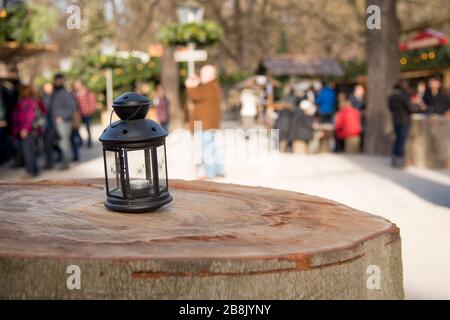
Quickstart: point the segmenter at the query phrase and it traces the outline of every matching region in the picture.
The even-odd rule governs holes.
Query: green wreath
[[[181,24],[177,23],[168,25],[161,29],[157,37],[165,46],[184,46],[190,43],[194,43],[198,47],[202,47],[211,46],[219,42],[223,34],[221,27],[215,22],[206,20],[198,23],[193,23]]]

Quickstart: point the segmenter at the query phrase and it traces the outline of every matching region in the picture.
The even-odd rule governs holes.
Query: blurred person
[[[260,75],[261,76],[257,76],[256,81],[257,84],[263,87],[262,99],[262,103],[258,104],[258,109],[257,122],[265,125],[267,122],[267,115],[269,110],[273,110],[274,101],[276,100],[275,93],[275,87],[271,80],[268,76],[264,76]]]
[[[38,176],[37,153],[37,129],[35,125],[35,122],[38,118],[39,107],[37,101],[34,100],[31,87],[27,85],[22,85],[20,91],[20,98],[12,116],[12,120],[13,126],[12,130],[13,136],[17,143],[17,165],[19,166],[23,160],[27,173],[31,177]]]
[[[20,86],[21,82],[19,76],[19,72],[16,66],[12,66],[8,68],[8,74],[6,78],[2,79],[1,86],[2,97],[4,113],[4,120],[3,125],[5,125],[2,130],[3,132],[4,152],[2,156],[0,156],[3,160],[1,161],[5,162],[8,161],[14,157],[16,153],[12,133],[12,116],[16,107],[18,101],[19,95]]]
[[[416,94],[419,98],[423,100],[423,99],[425,95],[427,90],[427,86],[426,82],[421,80],[421,82],[420,80],[416,86]]]
[[[95,93],[89,90],[84,84],[81,80],[76,80],[74,85],[75,89],[74,93],[78,108],[81,118],[81,123],[86,127],[88,139],[87,137],[87,147],[90,148],[92,147],[91,124],[92,117],[96,111],[96,97]]]
[[[236,89],[231,89],[228,93],[226,104],[228,107],[229,105],[229,110],[233,115],[238,114],[241,108],[241,102],[240,97],[241,99],[241,94],[240,90]]]
[[[72,126],[71,135],[70,133],[70,138],[72,153],[72,161],[79,161],[80,156],[79,155],[79,150],[80,148],[83,144],[81,136],[79,132],[79,130],[81,126],[82,120],[78,105],[76,105],[76,111],[73,113],[71,122]],[[76,99],[74,95],[73,97],[76,103]]]
[[[154,89],[149,83],[146,82],[142,82],[137,84],[136,91],[138,94],[142,95],[151,99],[154,94],[155,94]],[[146,119],[147,119],[155,121],[159,121],[158,120],[156,112],[156,108],[150,108],[147,114],[146,115]]]
[[[415,113],[426,113],[428,109],[428,107],[424,101],[423,99],[426,93],[426,84],[424,81],[420,81],[416,86],[416,88],[412,94],[411,97],[411,103],[412,103],[414,107],[413,109]]]
[[[42,87],[42,92],[41,99],[44,104],[46,107],[47,110],[50,103],[50,99],[53,92],[53,84],[49,82],[46,82]]]
[[[241,121],[241,126],[246,130],[254,127],[257,114],[258,114],[258,104],[259,100],[257,95],[254,89],[246,88],[241,91],[240,98],[241,107],[240,111]]]
[[[290,86],[286,88],[285,89],[286,93],[285,93],[283,101],[285,102],[292,105],[294,107],[300,106],[299,105],[300,101],[304,98],[304,94],[306,94],[302,91],[298,92],[292,87]]]
[[[52,116],[50,110],[50,104],[53,91],[53,83],[48,82],[43,85],[42,89],[41,100],[46,109],[46,113],[45,122],[43,130],[44,151],[45,155],[45,165],[44,169],[53,169],[54,159],[53,161],[55,149],[58,153],[58,157],[59,161],[62,158],[61,151],[59,148],[57,143],[59,139],[56,129],[52,120]]]
[[[309,142],[313,139],[314,135],[313,124],[314,120],[314,116],[316,109],[314,105],[308,100],[302,100],[297,108],[294,109],[290,125],[289,135],[292,142],[292,149],[293,153],[304,154],[309,153]]]
[[[0,86],[0,164],[1,164],[7,160],[6,156],[7,150],[6,151],[7,139],[7,129],[8,123],[6,117],[6,93],[4,90],[3,86]]]
[[[432,114],[444,115],[448,111],[450,107],[450,100],[448,95],[444,93],[441,80],[439,77],[431,77],[428,82],[428,89],[425,93],[423,99],[425,103],[428,107],[428,112]]]
[[[357,84],[354,89],[352,94],[349,99],[349,100],[353,107],[360,111],[364,109],[365,109],[365,89],[363,85],[359,84]]]
[[[161,84],[157,84],[155,90],[153,101],[156,111],[156,116],[158,121],[165,130],[168,131],[169,129],[169,101],[165,94],[164,88]]]
[[[336,137],[343,142],[343,148],[346,153],[358,153],[360,149],[361,118],[360,111],[355,108],[352,104],[347,98],[345,94],[340,95],[339,111],[336,113],[334,123],[335,121],[335,129]]]
[[[38,90],[32,87],[32,91],[33,99],[37,105],[34,122],[33,123],[33,128],[36,134],[37,142],[38,156],[43,151],[44,147],[44,137],[46,124],[47,114],[47,109],[43,100],[42,99],[42,95],[40,95]]]
[[[331,123],[333,114],[335,110],[336,102],[336,93],[334,89],[328,84],[324,82],[322,87],[318,93],[316,99],[316,104],[318,105],[320,117],[321,117],[322,123]]]
[[[71,145],[72,122],[74,113],[77,111],[76,103],[74,97],[64,88],[64,76],[61,74],[56,74],[54,78],[53,92],[50,98],[49,109],[52,125],[54,127],[59,139],[57,143],[62,153],[62,160],[61,169],[68,169],[70,161]],[[53,156],[48,159],[51,162],[46,164],[49,168],[53,166]]]
[[[338,136],[336,131],[335,128],[334,124],[333,122],[334,140],[335,143],[334,152],[339,153],[344,152],[345,143],[345,139],[342,138]],[[338,108],[339,108],[344,105],[345,102],[346,104],[347,98],[346,93],[344,92],[340,92],[337,97],[338,103],[337,101]]]
[[[315,104],[315,99],[316,93],[313,86],[311,85],[307,90],[306,89],[305,98],[313,104]]]
[[[290,136],[291,120],[294,112],[292,104],[283,104],[282,108],[276,110],[277,116],[273,128],[279,130],[279,148],[281,152],[287,152],[288,148],[291,143]]]
[[[72,96],[76,106],[76,111],[72,115],[72,121],[71,119],[72,129],[70,135],[70,140],[72,152],[71,162],[72,161],[76,162],[79,161],[79,149],[82,147],[83,143],[79,130],[81,126],[82,122],[80,110],[76,97],[74,83],[68,82],[65,86],[66,89]]]
[[[366,90],[364,86],[360,84],[357,84],[354,89],[352,94],[349,99],[353,107],[360,111],[361,115],[361,124],[360,145],[360,151],[363,151],[364,147],[364,137],[366,129]]]
[[[139,93],[139,94],[147,97],[150,98],[152,92],[152,88],[149,83],[145,82],[142,82],[137,84],[137,93]]]
[[[268,77],[269,76],[259,75],[261,76],[257,76],[256,81],[257,85],[259,85],[263,87],[263,104],[267,106],[273,103],[275,99],[275,89],[273,84]]]
[[[224,175],[223,162],[219,149],[217,146],[214,133],[212,129],[219,129],[221,116],[220,106],[221,100],[221,91],[216,69],[213,65],[204,65],[200,71],[200,77],[195,76],[187,78],[185,82],[187,96],[193,103],[193,108],[190,113],[189,118],[190,129],[196,137],[201,137],[201,141],[197,141],[202,144],[202,164],[199,166],[198,171],[204,171],[197,174],[201,178],[212,178],[219,177]],[[202,132],[194,132],[194,121],[200,121],[202,126]],[[208,158],[205,162],[205,155],[208,151]]]
[[[389,110],[391,111],[395,137],[392,154],[392,167],[402,167],[405,165],[404,160],[404,148],[408,135],[411,121],[410,116],[414,110],[410,100],[409,85],[407,81],[403,79],[398,81],[388,99]]]
[[[11,118],[15,108],[16,107],[19,100],[21,85],[21,81],[19,77],[19,72],[16,66],[14,66],[8,69],[8,76],[6,86],[7,86],[8,94],[7,111],[9,114],[9,118]],[[12,121],[10,121],[10,125],[12,129]]]

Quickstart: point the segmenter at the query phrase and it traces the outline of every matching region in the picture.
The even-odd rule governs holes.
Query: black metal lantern
[[[172,200],[168,190],[165,138],[169,133],[154,121],[145,118],[151,103],[149,99],[136,93],[128,92],[115,99],[113,103],[113,109],[121,120],[112,123],[104,130],[99,139],[102,143],[104,160],[107,199],[105,206],[115,211],[136,213],[155,210],[168,203]]]

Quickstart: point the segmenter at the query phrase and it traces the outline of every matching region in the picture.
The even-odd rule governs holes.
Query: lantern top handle
[[[140,95],[134,92],[126,92],[120,96],[115,99],[112,106],[115,112],[121,120],[131,120],[144,119],[149,109],[151,102],[147,97]]]

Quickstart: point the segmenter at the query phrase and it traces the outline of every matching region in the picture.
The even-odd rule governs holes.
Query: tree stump
[[[142,214],[124,214],[110,211],[104,207],[105,194],[103,180],[65,181],[47,181],[33,183],[0,182],[0,298],[111,299],[404,299],[402,276],[401,243],[398,227],[386,219],[356,210],[335,202],[313,196],[286,191],[208,182],[170,181],[170,191],[174,198],[173,202],[155,212]],[[78,274],[80,281],[80,289],[72,287]],[[80,275],[73,269],[73,265],[79,267]]]

